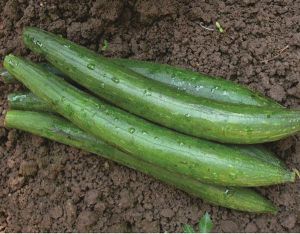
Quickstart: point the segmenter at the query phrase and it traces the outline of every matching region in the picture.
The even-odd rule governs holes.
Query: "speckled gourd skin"
[[[73,80],[94,93],[119,107],[144,118],[159,124],[186,134],[207,139],[225,143],[246,144],[250,144],[268,142],[278,140],[293,134],[300,130],[300,111],[277,108],[272,108],[223,103],[207,99],[200,99],[196,97],[185,93],[156,81],[148,79],[141,75],[121,66],[114,64],[110,61],[83,47],[69,41],[63,38],[36,28],[29,27],[24,30],[23,35],[23,39],[26,46],[35,52],[42,55],[53,65],[63,72]]]
[[[117,58],[111,58],[112,62],[130,69],[150,79],[155,80],[199,98],[205,98],[221,102],[260,106],[265,106],[277,108],[282,108],[281,105],[269,98],[265,97],[259,93],[251,90],[246,87],[224,79],[210,76],[189,70],[170,65],[138,60]]]
[[[224,79],[215,77],[211,77],[200,73],[170,65],[138,60],[117,58],[107,58],[117,64],[132,70],[152,80],[155,80],[199,98],[205,98],[227,103],[232,103],[249,105],[274,107],[275,108],[283,108],[281,105],[271,99],[251,90],[246,87]],[[8,74],[5,70],[0,71],[0,76],[2,76],[5,83],[11,83],[16,81],[10,74]],[[42,63],[41,65],[56,75],[62,76],[65,75],[50,64]]]
[[[36,96],[32,93],[27,91],[28,92],[20,92],[12,93],[8,95],[8,104],[10,109],[15,110],[37,111],[41,112],[53,112],[53,109],[45,102]],[[228,146],[246,153],[251,157],[255,157],[271,164],[277,165],[281,167],[285,167],[284,163],[280,159],[275,156],[275,154],[261,145],[228,145]]]
[[[245,188],[225,187],[206,184],[184,176],[170,172],[154,165],[140,160],[113,147],[91,135],[85,132],[66,120],[57,116],[51,114],[27,111],[21,111],[13,110],[7,112],[5,120],[5,127],[14,128],[32,133],[43,137],[97,154],[131,168],[152,176],[164,182],[174,186],[188,193],[201,198],[206,201],[213,204],[218,205],[237,210],[258,213],[276,213],[277,210],[272,203],[257,193],[253,190]]]
[[[81,91],[38,65],[26,60],[12,55],[5,56],[4,65],[8,71],[20,81],[37,96],[49,104],[53,110],[69,120],[82,129],[96,136],[119,149],[130,154],[135,157],[154,164],[173,172],[182,174],[203,182],[228,186],[261,186],[294,181],[296,174],[288,170],[252,157],[240,151],[224,145],[188,136],[154,124],[111,105]]]

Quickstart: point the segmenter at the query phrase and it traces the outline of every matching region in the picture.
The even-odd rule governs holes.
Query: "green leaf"
[[[209,233],[211,232],[213,228],[213,224],[209,214],[206,212],[204,216],[200,219],[199,224],[199,232],[202,233]]]
[[[217,20],[216,23],[215,23],[217,28],[221,34],[222,32],[223,34],[224,30],[221,25]]]
[[[108,43],[107,39],[106,41],[105,39],[103,42],[103,45],[101,49],[103,51],[107,50],[109,46]]]
[[[195,232],[192,226],[187,224],[186,223],[183,227],[183,232],[186,233],[195,233]]]

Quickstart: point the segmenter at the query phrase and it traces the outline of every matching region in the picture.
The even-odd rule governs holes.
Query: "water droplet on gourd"
[[[184,115],[184,116],[188,118],[192,116],[191,115],[187,113]]]
[[[184,146],[184,143],[182,142],[179,143],[180,146]]]
[[[176,77],[176,76],[177,75],[172,73],[171,76],[172,81],[174,82]]]
[[[160,139],[156,136],[156,137],[153,138],[156,140]]]
[[[96,105],[99,110],[100,108],[100,110],[104,108],[104,105],[102,104],[98,104]]]
[[[144,135],[147,135],[147,132],[146,131],[142,131],[143,136]]]
[[[144,91],[144,95],[147,96],[151,96],[151,92],[149,90],[145,89]]]
[[[95,69],[95,64],[89,63],[87,66],[88,69],[93,70]]]
[[[9,59],[8,62],[10,65],[17,67],[19,64],[18,62],[13,60],[14,59]]]
[[[203,86],[200,85],[195,87],[196,89],[196,91],[201,91],[199,90],[203,89]]]
[[[229,191],[229,189],[227,189],[224,191],[224,195],[227,196],[230,194]]]
[[[229,197],[228,198],[234,195],[234,190],[233,190],[229,188],[227,188],[224,192],[225,197]]]
[[[133,127],[129,128],[129,131],[132,135],[135,131],[135,128],[131,128]]]
[[[214,93],[218,88],[219,87],[215,87],[211,89],[211,93]]]
[[[237,177],[236,173],[231,172],[230,174],[229,172],[229,176],[233,179],[235,179]]]
[[[34,44],[40,47],[42,47],[42,43],[39,41],[34,39],[33,42]]]
[[[116,77],[113,77],[111,78],[113,82],[118,83],[121,81]]]

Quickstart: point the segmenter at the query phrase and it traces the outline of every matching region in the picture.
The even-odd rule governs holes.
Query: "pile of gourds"
[[[4,62],[5,71],[1,72],[5,82],[13,82],[17,80],[25,85],[30,91],[10,94],[8,98],[10,109],[6,114],[5,126],[22,130],[89,151],[155,177],[165,182],[214,204],[243,211],[262,213],[267,212],[276,213],[276,208],[271,202],[249,187],[263,186],[293,182],[297,171],[291,171],[270,151],[256,144],[275,141],[294,134],[300,130],[300,111],[287,109],[275,102],[242,86],[226,80],[167,65],[134,60],[106,58],[61,37],[37,28],[28,27],[23,30],[23,40],[27,48],[40,55],[50,64],[38,64],[13,55],[6,55]]]

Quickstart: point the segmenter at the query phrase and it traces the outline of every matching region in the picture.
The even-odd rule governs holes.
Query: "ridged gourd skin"
[[[53,65],[63,72],[73,80],[102,98],[128,111],[151,121],[186,134],[198,137],[225,143],[244,144],[251,144],[275,141],[294,134],[300,130],[300,111],[277,108],[272,108],[242,105],[218,102],[207,99],[201,99],[155,81],[148,79],[141,75],[123,67],[113,63],[107,59],[85,48],[54,34],[35,28],[27,27],[23,33],[23,39],[26,46],[35,52],[42,55]]]
[[[5,68],[1,68],[3,69],[0,69],[0,77],[2,77],[2,81],[6,84],[13,84],[18,82],[18,80],[17,80],[10,74],[9,73]],[[48,63],[40,63],[41,66],[47,70],[58,76],[62,77],[64,79],[68,80],[68,78],[60,71],[50,64]]]
[[[130,69],[146,77],[160,82],[172,87],[174,87],[191,95],[201,98],[205,98],[221,102],[230,103],[259,106],[265,106],[277,108],[283,108],[280,104],[271,99],[266,97],[259,93],[251,90],[246,87],[225,79],[217,77],[213,77],[186,69],[166,64],[161,64],[153,62],[132,59],[116,58],[111,58],[112,62]]]
[[[32,93],[27,91],[28,92],[19,92],[11,93],[7,96],[8,104],[9,109],[16,110],[34,111],[43,112],[54,112],[51,107],[51,106],[41,99]]]
[[[227,146],[181,134],[171,130],[154,124],[111,105],[81,91],[60,78],[42,68],[38,65],[24,59],[11,55],[5,56],[4,65],[7,70],[37,96],[52,106],[53,110],[69,120],[82,129],[98,137],[119,149],[147,162],[155,164],[173,172],[182,174],[203,182],[228,186],[234,186],[249,187],[276,184],[294,181],[295,177],[295,173],[256,158],[250,157],[246,154]]]
[[[113,62],[132,70],[142,75],[146,78],[152,79],[185,92],[193,96],[200,98],[205,98],[222,102],[260,106],[271,106],[275,108],[285,108],[273,100],[249,89],[243,86],[221,78],[212,77],[185,69],[165,64],[160,64],[152,62],[139,60],[116,58],[108,58]],[[2,76],[5,83],[12,83],[16,80],[8,73],[4,69],[0,70],[0,76]],[[48,63],[41,63],[42,66],[56,75],[64,77],[64,74]]]
[[[152,176],[164,182],[174,186],[192,195],[199,197],[208,202],[217,205],[242,211],[261,213],[276,213],[277,209],[271,202],[260,195],[253,190],[245,188],[227,187],[206,184],[178,174],[173,173],[151,164],[137,159],[113,147],[93,136],[83,131],[68,121],[52,114],[27,111],[19,111],[13,110],[7,112],[5,119],[5,127],[18,129],[65,144],[85,150],[89,152],[97,154],[121,164],[144,173]]]
[[[1,68],[3,69],[0,69],[0,76],[3,83],[8,84],[13,84],[17,82],[17,80],[10,74],[9,73],[5,68]]]
[[[20,92],[10,93],[8,96],[8,105],[10,109],[15,110],[35,111],[42,112],[54,112],[52,108],[45,102],[36,96],[32,93],[27,91],[28,92]],[[281,167],[285,167],[284,163],[272,152],[264,147],[260,145],[227,145],[250,155],[249,156],[258,158],[264,161],[275,165],[279,165]]]

